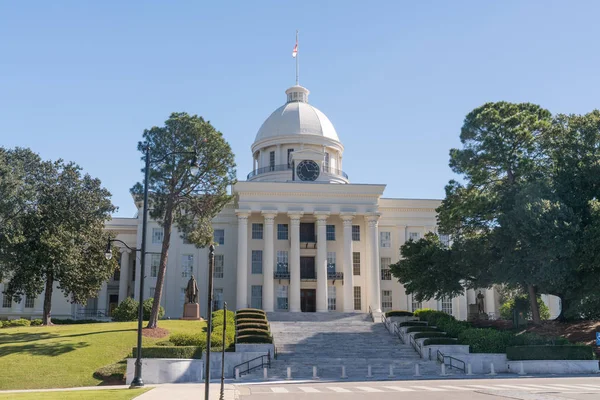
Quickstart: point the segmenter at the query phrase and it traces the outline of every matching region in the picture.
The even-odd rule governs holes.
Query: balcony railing
[[[278,164],[280,165],[275,165],[263,167],[254,170],[247,175],[247,181],[254,177],[262,174],[274,172],[291,171],[293,166],[290,164]],[[322,166],[321,172],[329,175],[340,176],[346,179],[349,179],[347,174],[340,169],[333,168],[329,166]]]
[[[327,271],[327,280],[339,280],[343,279],[343,272]],[[274,271],[274,279],[283,279],[290,280],[290,271]],[[316,274],[305,274],[301,276],[301,280],[313,280],[317,279]]]

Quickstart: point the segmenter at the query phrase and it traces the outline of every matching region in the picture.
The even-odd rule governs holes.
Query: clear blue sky
[[[291,56],[296,28],[300,30],[301,83],[312,91],[310,102],[329,116],[345,146],[344,167],[353,183],[386,183],[385,197],[443,198],[445,183],[454,176],[448,167],[448,150],[459,145],[458,137],[465,114],[487,101],[535,102],[555,113],[586,113],[600,105],[600,1],[398,1],[376,2],[354,1],[197,1],[2,1],[0,10],[0,145],[30,147],[44,158],[74,160],[111,190],[119,216],[132,216],[135,211],[128,189],[142,177],[140,156],[135,147],[144,129],[162,123],[174,110],[202,115],[226,136],[236,155],[238,178],[243,180],[252,167],[250,148],[260,124],[285,100],[284,90],[294,84],[294,61]]]

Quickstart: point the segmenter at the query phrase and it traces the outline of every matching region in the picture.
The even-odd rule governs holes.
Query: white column
[[[300,224],[300,219],[303,213],[298,212],[296,213],[288,213],[290,220],[290,237],[291,241],[289,258],[290,272],[289,304],[290,312],[301,312],[300,295],[300,246],[300,234],[299,230]]]
[[[238,232],[237,277],[237,283],[236,304],[238,310],[248,306],[248,286],[247,282],[248,272],[248,251],[247,247],[248,243],[248,223],[249,211],[240,211],[236,211],[238,218]]]
[[[327,287],[328,283],[327,274],[327,251],[326,228],[327,217],[330,212],[315,212],[317,219],[317,246],[316,269],[317,280],[316,303],[316,308],[317,312],[328,312],[327,293]]]
[[[118,299],[119,303],[123,301],[127,297],[127,293],[130,273],[129,268],[129,254],[132,252],[126,248],[122,248],[121,251],[120,276],[119,287],[119,297]]]
[[[344,273],[343,288],[343,293],[344,301],[343,308],[344,312],[354,312],[353,274],[352,255],[352,224],[354,216],[354,213],[342,213],[341,217],[343,221],[343,268]]]
[[[380,266],[379,251],[378,224],[379,214],[373,214],[365,216],[368,224],[368,234],[370,245],[370,261],[369,266],[370,270],[368,274],[370,285],[370,305],[373,312],[381,312]]]
[[[272,312],[274,309],[274,285],[273,281],[274,273],[274,220],[276,213],[263,211],[264,221],[265,226],[264,245],[263,272],[263,310],[267,312]]]
[[[101,311],[107,312],[108,307],[107,300],[107,282],[104,282],[101,287],[98,293],[97,298],[97,306],[98,310],[103,310]]]

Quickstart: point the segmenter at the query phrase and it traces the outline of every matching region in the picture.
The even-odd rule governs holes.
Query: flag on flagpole
[[[298,51],[298,43],[297,40],[292,53],[293,58],[296,58]]]

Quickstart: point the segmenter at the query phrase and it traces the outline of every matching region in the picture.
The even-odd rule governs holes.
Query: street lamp
[[[173,155],[192,155],[193,157],[190,163],[190,174],[195,176],[199,173],[198,158],[197,152],[182,151],[168,153],[163,157],[159,159],[151,160],[150,145],[145,145],[145,162],[144,179],[143,202],[142,237],[140,253],[140,278],[138,316],[137,339],[137,355],[135,363],[135,368],[134,377],[129,388],[143,387],[144,385],[142,378],[142,366],[141,355],[142,351],[143,307],[144,279],[146,247],[148,204],[148,193],[150,165],[153,163],[159,163]],[[110,249],[110,240],[104,256],[108,259],[112,258],[112,253],[108,254]],[[206,143],[207,139],[202,139],[201,142]]]

